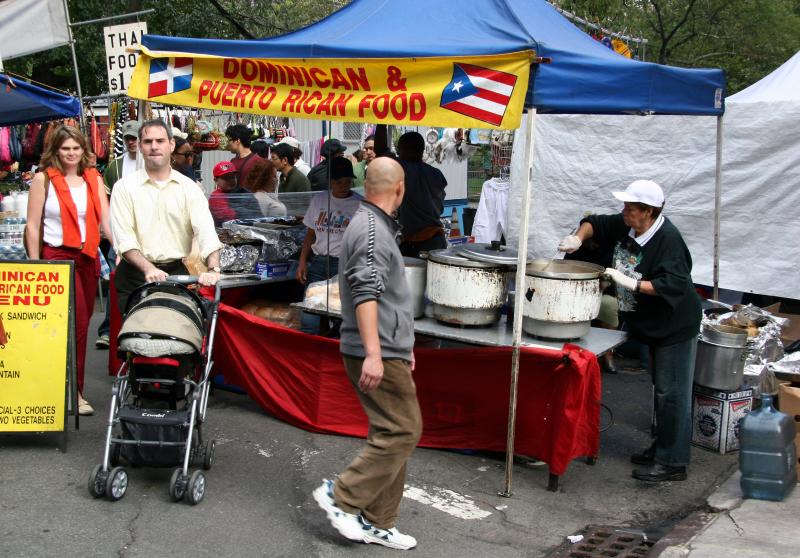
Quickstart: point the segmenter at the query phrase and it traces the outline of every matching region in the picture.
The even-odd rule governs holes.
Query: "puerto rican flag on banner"
[[[192,79],[192,59],[184,57],[178,57],[174,58],[168,58],[152,59],[150,63],[148,98],[161,96],[176,92],[182,91],[190,88]]]
[[[497,126],[501,125],[506,110],[514,89],[517,79],[515,75],[486,68],[462,63],[454,63],[453,76],[451,81],[442,92],[441,107],[488,123]]]

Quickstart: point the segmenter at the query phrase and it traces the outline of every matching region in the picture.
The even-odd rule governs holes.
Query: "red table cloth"
[[[366,416],[345,373],[337,340],[310,335],[263,320],[221,303],[214,351],[215,373],[223,373],[226,382],[242,387],[267,413],[308,431],[366,437],[368,428]],[[416,348],[414,377],[423,418],[423,432],[420,445],[426,447],[502,451],[506,449],[511,357],[509,347],[476,347],[451,349]],[[562,475],[573,458],[584,456],[597,457],[599,450],[600,371],[595,354],[567,343],[562,350],[523,348],[521,353],[515,453],[537,458],[549,464],[551,474]]]

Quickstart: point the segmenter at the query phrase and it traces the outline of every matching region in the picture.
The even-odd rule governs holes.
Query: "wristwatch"
[[[219,266],[215,266],[215,267],[210,268],[210,271],[212,271],[219,274],[221,271],[220,267]]]

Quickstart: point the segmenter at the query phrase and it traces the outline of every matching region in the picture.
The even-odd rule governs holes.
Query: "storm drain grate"
[[[583,539],[575,544],[567,541],[561,545],[551,553],[546,558],[644,558],[652,548],[647,544],[645,534],[609,526],[588,526],[578,534],[583,535]]]

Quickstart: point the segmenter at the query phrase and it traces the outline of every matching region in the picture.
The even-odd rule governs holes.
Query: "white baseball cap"
[[[654,207],[659,208],[663,207],[665,199],[662,189],[656,182],[649,180],[636,180],[627,186],[626,191],[616,191],[612,192],[615,198],[624,202],[631,202],[642,203]]]
[[[282,144],[286,144],[294,148],[299,148],[299,142],[294,138],[289,136],[285,136],[280,142],[277,143]]]

